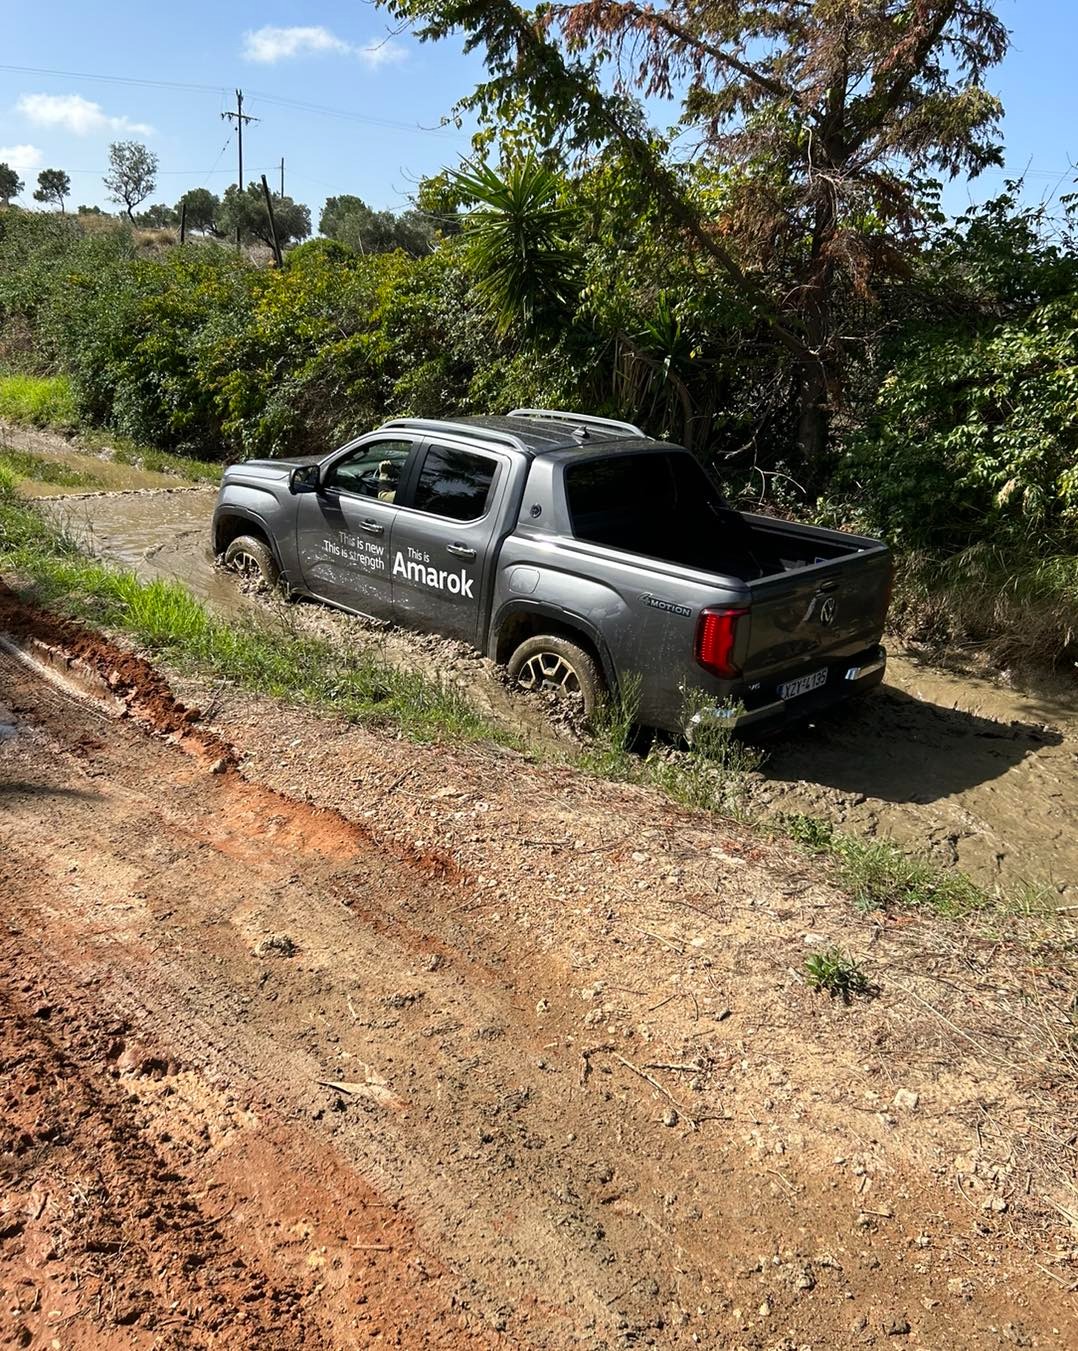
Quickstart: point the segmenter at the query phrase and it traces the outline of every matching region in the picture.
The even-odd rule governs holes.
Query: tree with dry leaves
[[[819,465],[827,449],[830,418],[843,399],[843,371],[851,336],[842,322],[847,296],[870,296],[875,280],[900,270],[920,217],[927,180],[932,176],[974,175],[1001,160],[997,137],[1002,108],[984,80],[1007,51],[1008,35],[991,0],[678,0],[663,4],[599,0],[526,9],[508,0],[382,0],[424,40],[464,32],[466,48],[483,50],[490,76],[459,104],[489,124],[526,121],[535,140],[581,158],[612,145],[689,249],[725,276],[755,316],[767,324],[795,371],[800,449],[807,467]],[[644,100],[678,104],[680,158],[675,159],[647,123]],[[684,172],[686,157],[718,178],[719,192],[699,193],[699,175]]]

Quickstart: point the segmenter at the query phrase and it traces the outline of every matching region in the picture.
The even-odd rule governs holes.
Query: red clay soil
[[[0,808],[0,1344],[35,1347],[742,1347],[757,1351],[866,1346],[961,1348],[1078,1345],[1075,1235],[1063,1215],[1073,1160],[1073,1087],[1031,1019],[998,1038],[995,1001],[1040,950],[973,933],[939,938],[929,925],[862,921],[779,852],[649,797],[485,750],[427,750],[235,696],[227,725],[201,729],[155,670],[100,637],[24,610],[0,594],[0,629],[67,654],[101,677],[129,715],[56,687],[24,664],[0,654]],[[849,1008],[820,999],[786,974],[802,959],[805,935],[843,923],[851,945],[869,944],[881,996]],[[933,991],[931,1016],[897,991]]]

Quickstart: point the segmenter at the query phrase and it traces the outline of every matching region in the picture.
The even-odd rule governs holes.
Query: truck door
[[[410,482],[394,527],[392,557],[394,611],[398,622],[413,628],[438,632],[473,644],[477,643],[484,582],[489,572],[491,551],[509,476],[509,460],[495,452],[430,440],[420,452],[418,470],[409,474]]]
[[[416,440],[406,435],[369,439],[350,447],[323,465],[319,491],[300,493],[297,506],[297,544],[304,584],[312,594],[363,614],[384,619],[392,618],[391,545],[397,513],[396,496]]]

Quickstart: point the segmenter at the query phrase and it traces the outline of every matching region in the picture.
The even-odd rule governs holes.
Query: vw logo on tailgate
[[[835,622],[837,614],[837,604],[836,599],[832,596],[827,596],[822,602],[819,608],[819,621],[822,626],[832,626]]]

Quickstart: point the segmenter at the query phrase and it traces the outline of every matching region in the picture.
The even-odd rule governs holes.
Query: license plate
[[[824,668],[815,672],[781,684],[777,688],[777,692],[780,698],[784,700],[792,699],[822,687],[827,682],[828,670]]]

